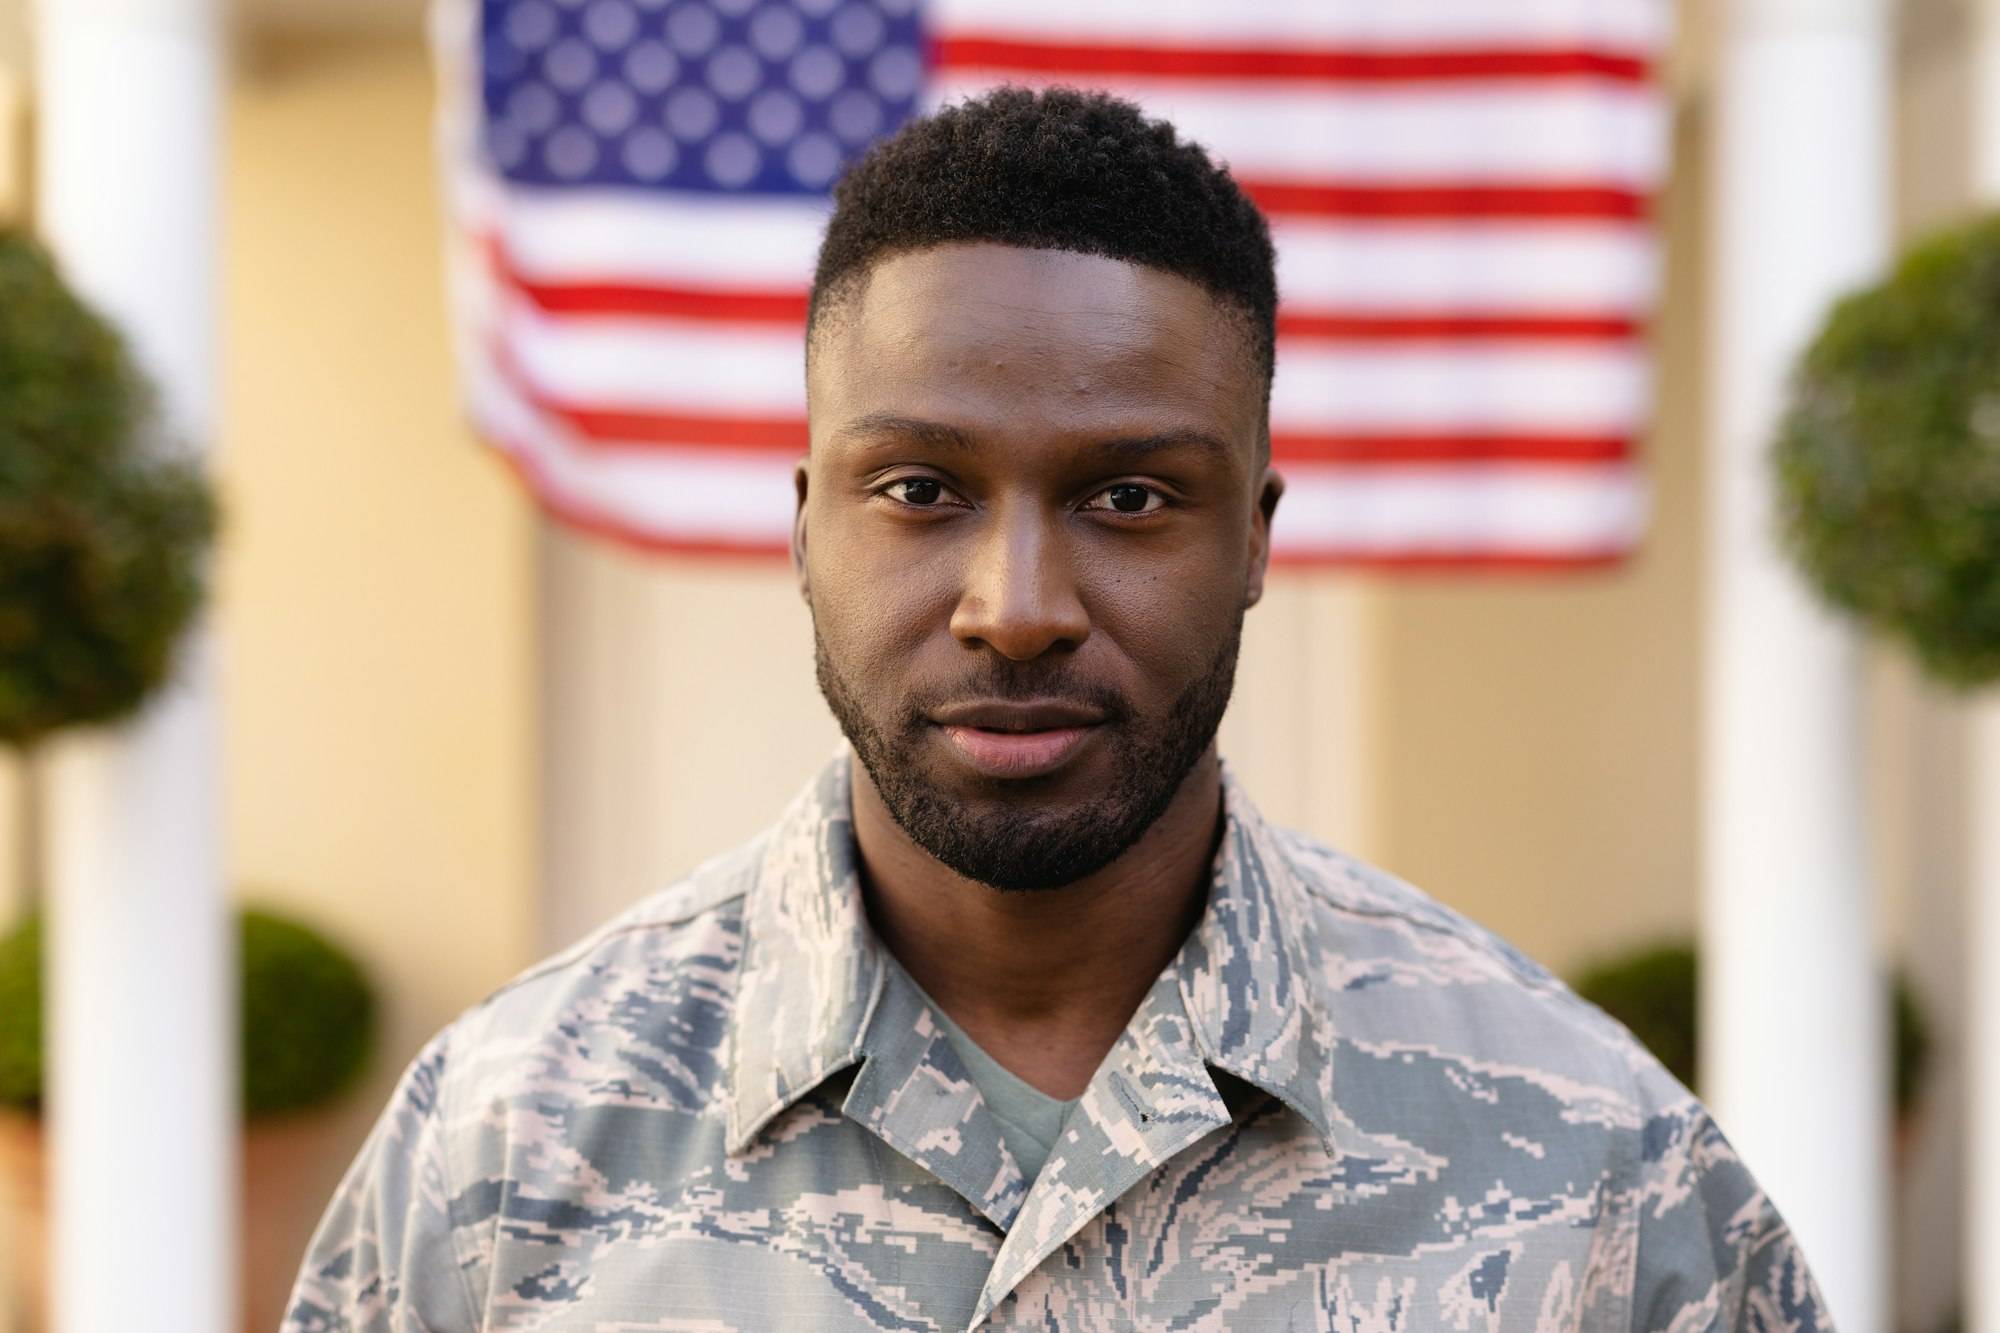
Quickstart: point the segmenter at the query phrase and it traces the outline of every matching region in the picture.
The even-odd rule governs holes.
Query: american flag
[[[1666,167],[1667,113],[1653,73],[1671,24],[1670,0],[436,0],[432,31],[442,77],[439,129],[451,213],[455,318],[467,402],[476,426],[560,520],[651,549],[781,552],[792,513],[791,466],[806,448],[802,328],[809,280],[834,178],[868,143],[930,107],[1002,83],[1100,87],[1138,100],[1224,161],[1273,222],[1281,300],[1272,421],[1274,459],[1289,481],[1273,538],[1279,560],[1400,568],[1572,567],[1617,562],[1642,536],[1648,496],[1636,449],[1651,408],[1645,328],[1658,283],[1652,204]]]

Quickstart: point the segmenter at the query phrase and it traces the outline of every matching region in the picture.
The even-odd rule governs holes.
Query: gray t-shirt
[[[892,958],[889,969],[890,984],[908,987],[922,1007],[926,1007],[942,1027],[988,1110],[997,1122],[1002,1140],[1030,1184],[1039,1174],[1061,1132],[1066,1117],[1079,1099],[1057,1100],[1012,1073],[981,1048]]]

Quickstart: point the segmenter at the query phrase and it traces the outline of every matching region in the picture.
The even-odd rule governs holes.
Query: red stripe
[[[1639,84],[1649,79],[1649,61],[1641,56],[1594,49],[1499,49],[1369,50],[1044,42],[966,33],[937,37],[930,48],[933,67],[947,70],[1080,77],[1161,77],[1190,80],[1372,83],[1587,78]]]
[[[804,290],[700,287],[666,284],[608,283],[555,283],[528,279],[513,266],[498,246],[489,244],[496,279],[547,314],[581,317],[657,319],[662,321],[740,323],[802,328],[809,298]],[[1281,337],[1363,341],[1527,339],[1622,341],[1639,336],[1641,321],[1627,314],[1574,312],[1536,313],[1476,311],[1409,314],[1319,309],[1286,305],[1279,310],[1276,329]]]
[[[556,493],[528,457],[501,441],[488,438],[488,443],[543,510],[567,527],[648,552],[736,558],[751,557],[761,560],[790,554],[788,541],[758,538],[683,537],[642,529]]]
[[[1273,433],[1272,453],[1276,462],[1323,462],[1362,465],[1521,463],[1591,465],[1629,460],[1634,454],[1631,440],[1623,437],[1536,436],[1514,435],[1382,436],[1337,434]]]
[[[808,447],[808,429],[804,418],[772,418],[710,413],[620,411],[582,408],[549,399],[513,377],[517,388],[537,410],[561,423],[586,444],[605,446],[703,446],[759,452],[800,453]]]
[[[1631,340],[1639,335],[1643,327],[1636,317],[1618,314],[1473,312],[1409,314],[1302,309],[1283,305],[1278,314],[1277,328],[1280,336],[1355,341],[1533,339],[1598,342]]]
[[[1273,563],[1285,567],[1333,567],[1366,571],[1435,575],[1468,574],[1476,575],[1563,572],[1615,569],[1627,563],[1634,552],[1628,547],[1574,552],[1528,550],[1417,551],[1394,553],[1274,548]]]
[[[808,422],[802,417],[761,417],[731,414],[597,409],[570,404],[533,386],[525,375],[501,360],[499,370],[530,406],[568,431],[586,448],[645,450],[702,447],[795,455],[809,448]],[[1633,453],[1630,440],[1620,437],[1496,435],[1395,436],[1277,432],[1272,438],[1273,457],[1281,463],[1288,461],[1350,464],[1355,466],[1520,463],[1590,465],[1627,460]]]
[[[1435,183],[1408,185],[1366,185],[1238,179],[1243,189],[1267,214],[1380,221],[1503,220],[1573,221],[1578,220],[1644,221],[1649,215],[1648,196],[1626,188],[1586,184],[1554,185],[1519,183]]]
[[[569,402],[538,387],[506,354],[503,348],[493,348],[496,369],[529,406],[566,429],[585,447],[650,449],[695,446],[768,453],[795,454],[806,450],[809,441],[808,422],[801,416],[767,417],[746,414],[597,408]]]
[[[475,243],[485,254],[495,280],[550,314],[804,325],[808,299],[806,290],[798,287],[754,288],[620,282],[550,282],[531,278],[520,270],[497,235],[475,237]]]
[[[511,270],[501,273],[507,284],[549,314],[768,324],[803,328],[808,300],[806,292],[790,289],[749,290],[613,283],[563,284],[528,281]]]

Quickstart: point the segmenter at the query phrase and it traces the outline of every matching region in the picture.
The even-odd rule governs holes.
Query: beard
[[[873,717],[833,661],[815,622],[816,673],[821,692],[896,823],[925,852],[965,878],[1005,891],[1046,890],[1070,884],[1107,866],[1135,844],[1163,813],[1211,744],[1229,700],[1239,651],[1242,611],[1211,662],[1160,717],[1139,716],[1117,690],[1076,681],[1063,665],[1017,664],[990,658],[985,674],[899,701],[890,717]],[[995,781],[995,799],[979,802],[958,799],[925,776],[921,757],[934,725],[927,717],[937,706],[970,698],[1021,700],[1058,698],[1091,706],[1104,713],[1101,727],[1116,773],[1107,790],[1083,801],[1053,807],[1036,799],[1063,776]]]

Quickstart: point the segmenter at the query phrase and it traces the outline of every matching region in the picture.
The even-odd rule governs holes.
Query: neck
[[[981,1048],[1010,1071],[1052,1097],[1078,1097],[1144,997],[1201,916],[1221,814],[1220,764],[1212,747],[1183,782],[1164,814],[1116,861],[1087,877],[1051,890],[1007,892],[960,877],[916,845],[893,819],[862,765],[852,759],[853,816],[871,922],[878,936],[915,980]]]

